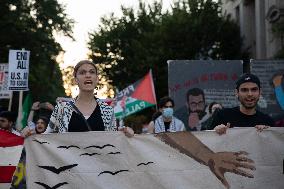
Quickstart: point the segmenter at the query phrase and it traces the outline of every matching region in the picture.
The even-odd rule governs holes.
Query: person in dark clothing
[[[235,93],[240,103],[239,107],[230,108],[226,108],[218,112],[214,117],[211,127],[219,134],[225,134],[227,129],[231,127],[255,127],[258,131],[262,131],[270,126],[274,126],[274,122],[271,117],[257,110],[256,109],[257,103],[259,99],[261,92],[261,88],[260,81],[257,76],[253,75],[254,74],[245,73],[237,80],[236,85]]]
[[[206,106],[205,99],[205,95],[203,90],[199,88],[191,88],[187,91],[186,96],[186,105],[176,110],[175,114],[177,118],[181,120],[184,124],[187,131],[198,131],[202,130],[202,124],[208,119],[209,115],[205,112]]]
[[[214,101],[210,103],[208,107],[209,117],[207,120],[201,123],[201,130],[211,130],[215,128],[211,128],[211,127],[213,120],[214,117],[217,112],[221,110],[224,107],[221,104]]]

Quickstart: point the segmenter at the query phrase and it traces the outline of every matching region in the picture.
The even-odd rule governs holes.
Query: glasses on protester
[[[197,102],[191,102],[190,105],[192,108],[203,107],[205,105],[204,102],[205,101],[201,101]]]

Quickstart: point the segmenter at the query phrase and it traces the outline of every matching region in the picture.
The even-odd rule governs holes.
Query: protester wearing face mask
[[[160,99],[159,106],[159,110],[161,113],[161,115],[154,120],[149,124],[149,128],[153,128],[151,129],[149,129],[152,133],[169,132],[184,131],[185,129],[183,122],[178,119],[173,115],[174,101],[169,97],[164,97]]]

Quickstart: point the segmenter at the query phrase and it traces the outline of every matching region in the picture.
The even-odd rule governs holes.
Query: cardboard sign
[[[258,104],[258,107],[261,111],[271,115],[273,117],[284,113],[283,104],[283,100],[284,100],[282,96],[283,95],[284,83],[283,79],[284,73],[284,61],[282,60],[252,60],[250,65],[251,67],[251,72],[259,77],[261,83],[261,87],[262,91],[260,100]],[[277,81],[276,83],[277,76],[279,77],[278,86],[276,86]],[[280,92],[282,91],[282,95],[278,93],[277,87],[279,89],[280,89],[279,93]]]
[[[24,91],[28,90],[28,83],[29,67],[29,63],[30,51],[20,50],[10,50],[9,53],[9,83],[8,81],[9,90],[16,91]]]
[[[2,63],[4,64],[0,64],[0,99],[9,99],[11,96],[11,91],[8,90],[8,64]]]
[[[238,102],[235,96],[234,92],[235,86],[235,82],[242,73],[242,61],[238,60],[232,60],[228,61],[224,60],[168,60],[168,76],[169,96],[172,97],[175,103],[175,116],[181,120],[182,120],[186,127],[189,123],[188,102],[189,96],[198,96],[196,95],[191,95],[192,91],[190,90],[195,89],[202,90],[204,94],[205,98],[205,102],[202,102],[202,104],[194,104],[197,106],[204,106],[203,111],[205,111],[204,108],[214,101],[220,103],[224,107],[233,107],[238,105]],[[202,100],[202,96],[201,99],[196,100],[200,103]]]

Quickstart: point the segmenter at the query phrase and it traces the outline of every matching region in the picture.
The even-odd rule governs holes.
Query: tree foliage
[[[123,15],[117,18],[113,14],[101,19],[101,24],[98,30],[90,34],[90,40],[88,44],[91,51],[90,58],[101,67],[104,68],[105,77],[109,77],[113,84],[120,90],[142,77],[151,68],[153,73],[156,90],[158,97],[166,95],[168,91],[167,82],[167,60],[180,59],[238,59],[242,57],[240,32],[237,25],[227,17],[221,15],[220,3],[209,0],[185,0],[175,2],[169,11],[162,12],[162,2],[155,2],[152,4],[147,4],[140,2],[138,10],[123,7],[121,8]]]
[[[29,88],[35,100],[50,101],[54,101],[57,96],[65,96],[62,80],[62,75],[56,60],[57,55],[62,51],[60,44],[55,41],[54,34],[55,32],[72,38],[72,34],[73,20],[68,18],[64,11],[65,11],[64,6],[59,4],[56,0],[0,0],[0,62],[8,62],[8,57],[9,49],[21,49],[23,48],[31,51],[30,61]]]

